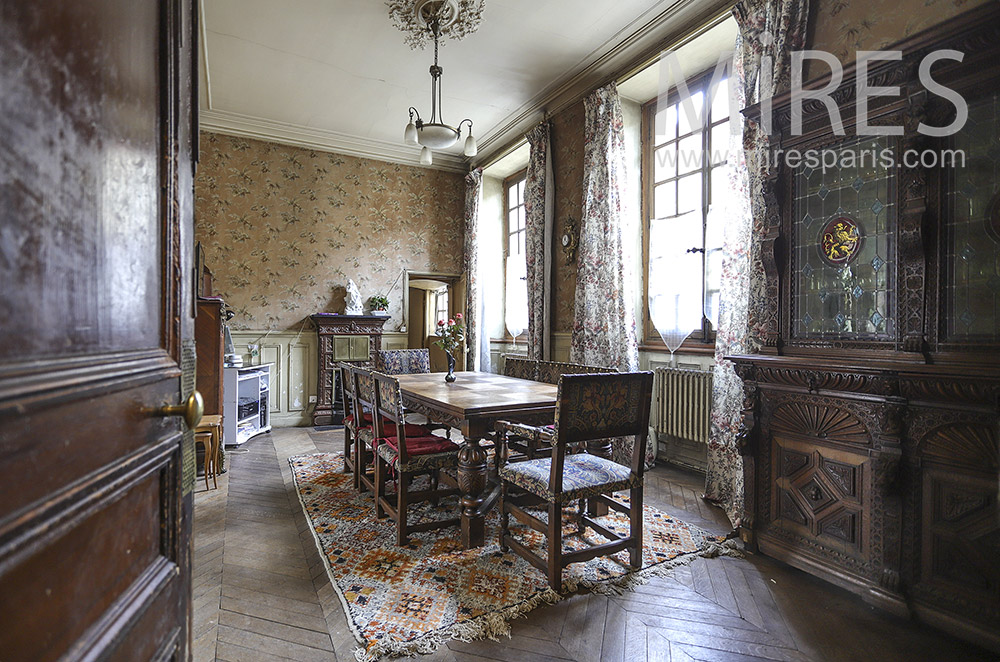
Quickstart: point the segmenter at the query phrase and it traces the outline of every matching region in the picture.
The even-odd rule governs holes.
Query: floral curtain
[[[585,100],[583,197],[577,256],[578,269],[571,351],[572,362],[634,371],[638,369],[638,349],[635,324],[634,285],[625,275],[625,261],[622,231],[626,189],[625,146],[621,105],[616,86],[613,82],[592,92]],[[612,444],[613,460],[623,464],[630,464],[632,450],[631,439],[613,439]],[[646,463],[651,466],[656,446],[651,443],[647,448]]]
[[[731,362],[724,360],[723,356],[756,352],[760,344],[760,309],[764,302],[764,275],[760,252],[760,241],[767,229],[762,184],[768,173],[767,153],[768,137],[756,123],[745,121],[741,138],[734,135],[730,149],[730,160],[736,165],[731,169],[730,184],[737,194],[729,197],[737,202],[724,214],[729,220],[724,234],[722,278],[715,358],[711,433],[708,448],[708,467],[706,479],[706,496],[722,505],[734,526],[743,518],[743,461],[735,442],[742,416],[743,386]],[[739,107],[759,102],[788,88],[790,53],[804,47],[808,12],[808,0],[743,0],[732,10],[739,25],[733,68]]]
[[[485,303],[480,291],[479,254],[482,248],[478,239],[479,210],[482,197],[482,168],[475,168],[466,177],[464,252],[464,271],[467,280],[466,293],[466,341],[468,350],[466,356],[466,370],[490,371],[489,335],[483,333],[481,328],[485,310]]]
[[[528,307],[528,357],[537,360],[549,360],[551,356],[551,308],[552,240],[554,216],[554,190],[550,150],[550,124],[546,121],[533,128],[526,136],[530,149],[524,193],[526,220],[526,252]]]

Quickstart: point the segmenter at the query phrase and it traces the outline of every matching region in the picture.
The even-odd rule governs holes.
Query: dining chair
[[[355,382],[354,390],[359,415],[363,416],[364,426],[357,429],[354,445],[355,467],[355,485],[359,491],[375,491],[375,468],[373,443],[377,436],[395,437],[396,429],[388,420],[376,418],[375,413],[377,408],[376,381],[374,375],[382,374],[368,368],[355,366],[352,369]],[[430,433],[430,429],[422,425],[405,423],[405,431],[412,436],[419,437]]]
[[[536,381],[536,374],[538,361],[517,355],[503,354],[503,375],[505,376]]]
[[[561,592],[562,569],[569,564],[628,550],[630,568],[640,569],[642,561],[643,475],[653,377],[651,372],[634,373],[563,375],[559,381],[551,456],[506,464],[498,473],[501,483],[501,519],[500,546],[503,551],[512,550],[547,575],[550,588]],[[567,448],[570,443],[635,435],[630,467],[590,453],[567,454]],[[578,502],[576,536],[588,527],[610,541],[574,551],[563,551],[562,509],[574,501]],[[510,514],[546,537],[546,558],[541,557],[512,535],[509,525]],[[629,519],[628,536],[620,536],[590,515],[596,502],[627,515]],[[528,507],[540,504],[547,510],[547,521],[530,513]],[[628,502],[614,498],[614,493],[629,490]],[[524,491],[516,495],[511,487]]]
[[[358,485],[356,474],[356,460],[355,441],[359,427],[365,427],[366,423],[363,413],[359,415],[356,394],[356,382],[354,374],[354,365],[343,362],[338,365],[345,413],[343,420],[344,430],[344,449],[343,453],[344,473],[355,474],[354,479],[355,489]]]
[[[499,453],[495,456],[498,468],[512,457],[516,458],[533,459],[540,453],[549,452],[553,429],[552,423],[543,421],[519,421],[499,420],[494,423]],[[565,362],[535,361],[535,381],[557,384],[561,376],[571,374],[597,374],[618,372],[613,368]],[[591,450],[610,459],[610,440],[596,440],[591,445]]]
[[[425,348],[418,349],[376,350],[373,355],[372,368],[379,372],[392,375],[403,374],[419,374],[431,372],[429,350]]]
[[[375,371],[390,375],[409,374],[425,374],[431,372],[429,349],[424,348],[412,349],[378,350],[373,355],[372,367]],[[423,423],[433,430],[444,430],[447,434],[450,430],[450,426],[442,423],[437,423],[417,414],[418,419],[423,419]],[[404,409],[408,418],[412,415]]]
[[[459,516],[440,520],[422,521],[412,525],[408,520],[409,505],[427,501],[437,503],[441,498],[459,493],[457,479],[443,469],[456,467],[459,446],[447,438],[435,435],[427,428],[406,423],[399,383],[395,377],[373,372],[375,387],[376,413],[374,429],[376,517],[390,517],[396,524],[398,546],[405,545],[410,533],[437,529],[459,524]],[[411,491],[413,477],[424,473],[429,474],[429,488]],[[395,501],[386,492],[386,481],[390,476],[396,480]]]

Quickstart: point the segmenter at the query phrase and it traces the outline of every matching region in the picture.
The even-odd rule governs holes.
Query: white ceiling
[[[203,128],[415,164],[420,150],[401,142],[409,106],[415,106],[425,119],[430,115],[430,67],[433,49],[411,51],[404,43],[404,35],[392,25],[383,2],[374,0],[202,0],[202,36],[201,121]],[[545,107],[589,74],[598,75],[611,61],[672,33],[726,4],[715,0],[616,0],[607,2],[574,0],[487,0],[481,26],[475,34],[441,47],[444,120],[453,125],[467,117],[473,120],[482,155],[503,146],[540,117]],[[435,167],[466,170],[461,141],[445,153],[435,153]]]

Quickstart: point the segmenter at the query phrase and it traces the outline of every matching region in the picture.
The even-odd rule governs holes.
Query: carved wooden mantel
[[[316,408],[313,414],[313,425],[340,424],[344,411],[337,400],[337,376],[336,364],[342,361],[359,362],[370,361],[374,352],[380,350],[383,326],[389,318],[384,316],[363,316],[328,314],[323,313],[311,316],[312,321],[316,324],[318,336],[318,388]]]

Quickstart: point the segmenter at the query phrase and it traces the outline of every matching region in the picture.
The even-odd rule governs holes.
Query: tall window
[[[653,314],[670,317],[670,323],[692,331],[692,339],[708,342],[713,337],[709,320],[717,319],[721,278],[721,241],[716,240],[710,210],[728,194],[727,155],[730,131],[728,81],[724,80],[710,91],[711,75],[705,75],[687,82],[696,117],[690,117],[677,93],[648,102],[643,108],[644,249],[646,309],[645,341],[659,342],[660,337],[652,321],[650,295],[661,308]],[[657,296],[675,283],[682,283],[696,291],[685,290],[683,295]],[[707,110],[707,119],[699,121]]]
[[[434,293],[434,306],[435,310],[434,321],[436,327],[437,323],[441,321],[448,322],[449,316],[448,289],[445,287]]]
[[[506,211],[506,232],[507,236],[505,278],[505,325],[509,334],[515,337],[527,330],[526,254],[526,219],[524,199],[524,191],[526,179],[526,171],[521,171],[504,180],[504,204]]]

